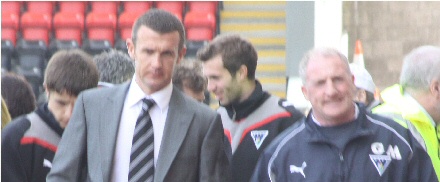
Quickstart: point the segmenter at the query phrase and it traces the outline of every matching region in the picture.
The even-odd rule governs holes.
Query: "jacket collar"
[[[359,112],[355,120],[351,121],[353,122],[357,122],[356,126],[356,130],[357,130],[350,140],[352,140],[356,138],[363,137],[371,135],[373,135],[374,131],[369,125],[372,123],[365,121],[367,120],[365,106],[361,104],[356,103],[357,108],[358,106]],[[319,127],[312,119],[312,112],[310,112],[305,120],[307,135],[310,137],[307,137],[308,142],[320,142],[329,143],[329,140],[319,131],[318,127]]]
[[[262,85],[256,80],[255,79],[256,84],[255,89],[252,93],[249,98],[248,97],[245,101],[238,103],[233,103],[229,105],[225,106],[224,106],[228,114],[229,118],[230,118],[234,121],[239,121],[245,118],[253,112],[262,104],[265,102],[270,95],[262,90]]]
[[[62,134],[64,130],[60,125],[48,108],[48,103],[44,103],[46,104],[41,104],[35,111],[50,128],[55,131],[58,135],[62,136]]]

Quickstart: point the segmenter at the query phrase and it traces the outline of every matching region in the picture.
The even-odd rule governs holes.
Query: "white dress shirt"
[[[171,83],[161,90],[150,95],[146,95],[135,81],[135,77],[134,75],[129,87],[127,95],[125,99],[120,123],[117,137],[112,174],[111,181],[116,182],[124,182],[128,181],[129,166],[132,142],[135,127],[137,118],[141,112],[142,106],[142,99],[145,98],[154,100],[156,104],[149,110],[153,126],[154,136],[154,164],[156,165],[158,157],[162,139],[166,118],[168,111],[169,103],[173,88]]]

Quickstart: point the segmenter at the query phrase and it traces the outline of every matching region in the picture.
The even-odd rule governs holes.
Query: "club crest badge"
[[[258,150],[263,142],[267,136],[269,132],[268,130],[254,130],[252,131],[251,132],[251,136],[253,139],[255,145],[257,149]]]
[[[391,161],[392,160],[390,156],[386,155],[376,155],[370,154],[370,158],[377,170],[380,176],[384,173]]]

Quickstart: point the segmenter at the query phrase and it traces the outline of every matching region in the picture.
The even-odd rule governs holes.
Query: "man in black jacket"
[[[46,181],[46,177],[52,166],[52,161],[64,129],[67,125],[72,113],[73,107],[77,97],[81,91],[91,88],[96,87],[98,82],[98,71],[90,56],[86,53],[80,50],[61,50],[53,55],[48,64],[45,72],[44,85],[48,99],[46,103],[41,105],[32,113],[19,117],[12,121],[2,130],[1,155],[1,175],[2,181],[15,182],[25,182],[29,181],[42,182]]]
[[[276,136],[303,116],[294,106],[283,99],[263,91],[262,86],[255,78],[258,57],[255,49],[250,42],[237,35],[221,35],[216,38],[208,45],[200,50],[197,55],[199,60],[203,61],[203,72],[208,80],[208,84],[207,89],[215,94],[221,107],[217,111],[221,114],[224,131],[229,140],[232,151],[231,168],[233,181],[249,181],[260,154]]]

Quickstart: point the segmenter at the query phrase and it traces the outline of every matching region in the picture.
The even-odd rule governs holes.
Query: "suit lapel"
[[[177,154],[178,151],[188,131],[194,113],[185,106],[185,100],[181,92],[177,91],[174,87],[169,104],[169,108],[165,125],[164,132],[162,140],[156,167],[155,174],[155,181],[164,181],[170,167]]]
[[[99,143],[101,151],[100,152],[101,163],[102,169],[103,181],[110,181],[111,172],[113,164],[113,160],[118,130],[126,94],[130,83],[117,87],[112,94],[108,95],[107,98],[100,103],[101,106],[98,111],[101,116],[102,120],[98,121],[100,125],[99,132]]]

